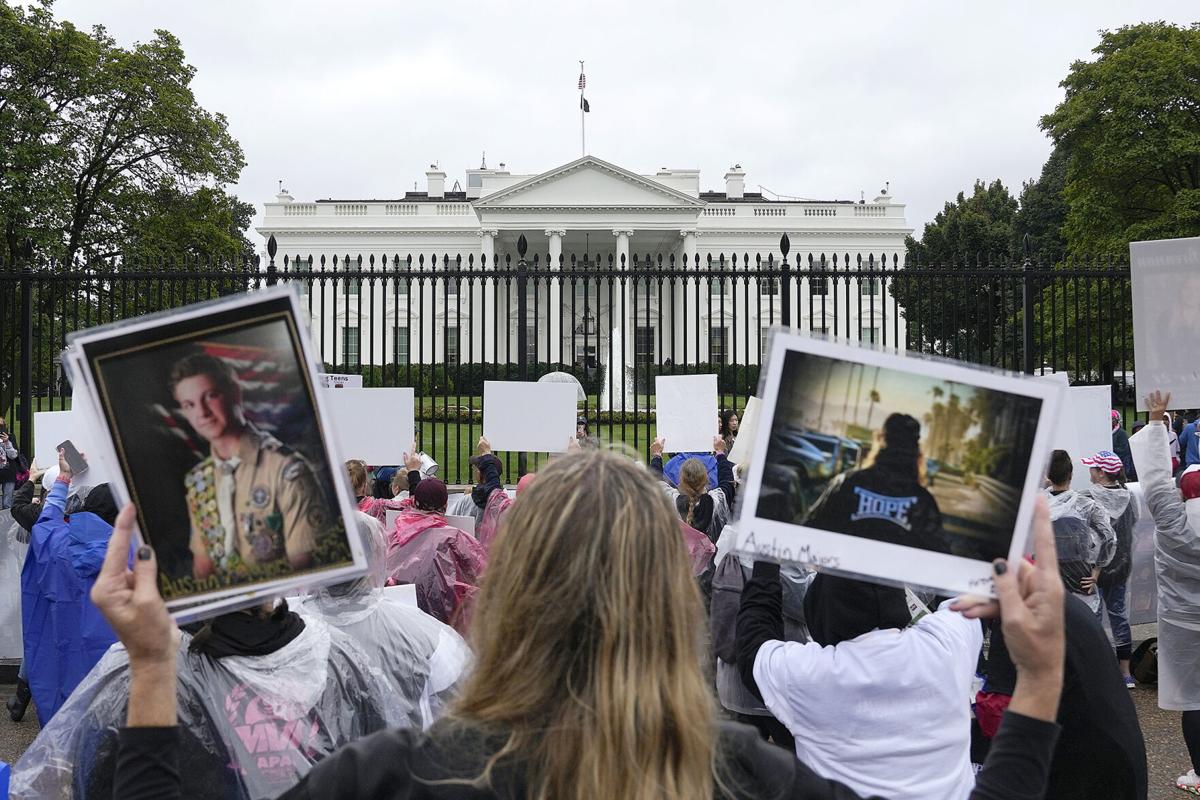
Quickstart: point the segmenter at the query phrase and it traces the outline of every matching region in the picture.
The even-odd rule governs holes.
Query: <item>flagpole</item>
[[[584,110],[584,86],[582,82],[582,77],[585,73],[584,68],[584,61],[580,60],[581,77],[580,90],[580,104],[581,130],[581,157],[586,155],[585,111]]]

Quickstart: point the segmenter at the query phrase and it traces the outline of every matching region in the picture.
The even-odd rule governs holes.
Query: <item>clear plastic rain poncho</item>
[[[1160,708],[1177,711],[1200,710],[1200,498],[1184,502],[1171,474],[1168,445],[1165,426],[1157,423],[1147,425],[1130,440],[1141,486],[1155,524],[1155,559],[1158,599],[1158,699]]]
[[[274,798],[298,782],[317,761],[347,743],[386,727],[388,719],[403,716],[389,686],[354,640],[315,617],[305,617],[305,630],[279,650],[264,656],[230,656],[218,659],[187,651],[190,638],[184,633],[178,652],[178,712],[183,741],[179,751],[184,796],[191,798]],[[104,656],[15,765],[10,789],[12,798],[111,797],[119,728],[124,725],[129,694],[128,658],[119,643]]]
[[[386,577],[386,540],[383,527],[370,516],[359,511],[359,527],[368,561],[368,573],[357,580],[321,589],[298,609],[302,616],[318,615],[333,627],[353,638],[373,661],[388,682],[403,714],[403,718],[387,720],[392,727],[426,728],[441,715],[445,705],[455,692],[470,663],[471,653],[462,637],[451,628],[415,607],[404,602],[398,593],[384,588]]]
[[[486,550],[474,537],[448,524],[444,515],[411,509],[401,512],[397,517],[394,530],[389,532],[386,563],[388,580],[395,583],[416,585],[419,609],[452,626],[461,633],[468,630],[471,606],[478,589],[487,560]]]

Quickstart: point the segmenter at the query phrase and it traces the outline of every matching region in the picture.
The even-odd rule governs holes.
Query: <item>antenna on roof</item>
[[[864,190],[860,190],[860,204],[865,204],[865,192]]]
[[[278,182],[278,188],[280,193],[284,192],[283,191],[283,181],[281,178]]]
[[[486,163],[486,151],[484,150],[482,154],[480,170],[487,170]]]

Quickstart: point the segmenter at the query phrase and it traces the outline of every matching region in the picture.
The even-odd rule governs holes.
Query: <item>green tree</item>
[[[1012,253],[1022,253],[1025,235],[1029,235],[1030,251],[1042,265],[1057,263],[1066,254],[1066,242],[1063,231],[1068,208],[1064,194],[1067,160],[1062,148],[1055,147],[1045,163],[1037,180],[1024,182],[1019,200],[1019,207],[1013,219],[1011,249]]]
[[[949,202],[923,230],[921,241],[907,238],[908,268],[945,272],[945,277],[898,279],[894,282],[893,293],[904,310],[911,349],[933,350],[945,356],[975,361],[991,361],[1003,326],[1013,313],[1013,280],[961,275],[961,270],[979,263],[1003,260],[1009,250],[1018,202],[1000,180],[987,184],[977,180],[970,195],[960,192],[953,203]]]
[[[1062,85],[1067,95],[1054,111],[1041,119],[1041,126],[1067,158],[1065,197],[1068,207],[1064,229],[1067,242],[1075,254],[1121,252],[1131,240],[1200,236],[1200,22],[1185,28],[1152,21],[1102,32],[1094,61],[1075,61]]]

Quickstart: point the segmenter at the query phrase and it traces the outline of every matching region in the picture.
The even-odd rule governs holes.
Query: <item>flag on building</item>
[[[578,82],[578,86],[581,96],[580,103],[580,107],[584,113],[590,112],[590,105],[583,93],[586,87],[586,76],[582,69],[582,61],[581,64],[581,71]]]

